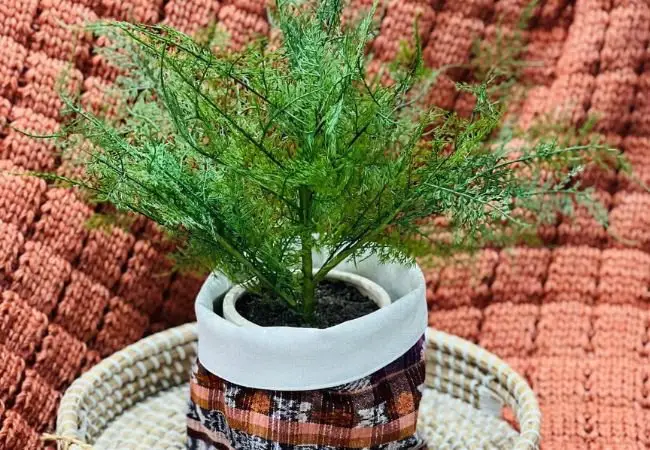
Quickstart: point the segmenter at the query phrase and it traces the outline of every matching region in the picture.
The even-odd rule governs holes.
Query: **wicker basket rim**
[[[139,341],[103,360],[75,381],[64,394],[58,411],[56,435],[44,435],[44,439],[58,441],[64,449],[77,450],[94,448],[86,440],[89,433],[99,434],[108,422],[135,403],[166,389],[187,382],[189,368],[196,353],[197,330],[194,322],[157,333]],[[535,395],[525,380],[497,356],[478,346],[458,337],[430,328],[427,332],[426,356],[427,374],[426,386],[436,390],[448,394],[481,409],[488,408],[492,405],[509,406],[514,412],[519,424],[519,434],[511,448],[518,450],[533,450],[539,447],[541,415]],[[107,411],[111,410],[112,417],[101,417],[106,402],[110,405]]]

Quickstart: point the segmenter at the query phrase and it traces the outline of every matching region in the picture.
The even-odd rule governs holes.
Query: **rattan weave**
[[[196,354],[196,325],[188,324],[150,336],[104,360],[74,382],[64,395],[58,413],[56,434],[60,447],[67,450],[108,449],[183,449],[185,444],[185,405],[188,393],[187,383],[191,366]],[[537,449],[539,442],[540,414],[537,402],[528,384],[506,364],[494,355],[462,339],[430,329],[427,338],[427,378],[418,427],[432,449],[511,449],[522,450]],[[502,418],[503,406],[511,408],[519,422],[518,431]]]

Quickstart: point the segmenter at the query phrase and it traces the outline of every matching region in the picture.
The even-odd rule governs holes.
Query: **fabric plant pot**
[[[338,266],[335,272],[360,276],[367,289],[373,290],[374,283],[388,294],[391,303],[370,314],[326,329],[237,325],[214,311],[228,311],[222,300],[232,287],[225,277],[213,274],[206,281],[197,298],[196,309],[198,328],[198,360],[190,382],[191,397],[188,415],[188,449],[304,450],[313,449],[416,449],[425,447],[423,441],[416,433],[417,414],[425,375],[423,353],[427,314],[424,277],[419,267],[380,263],[374,255],[355,263],[348,261]],[[316,254],[315,267],[322,260]]]

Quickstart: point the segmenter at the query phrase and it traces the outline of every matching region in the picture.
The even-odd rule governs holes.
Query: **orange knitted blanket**
[[[102,91],[116,74],[92,50],[98,43],[88,36],[76,36],[73,25],[102,16],[151,23],[161,21],[191,33],[215,20],[231,33],[234,44],[239,46],[256,33],[269,33],[262,0],[0,0],[0,156],[0,247],[0,449],[41,449],[40,433],[52,428],[60,395],[73,379],[101,358],[152,332],[193,319],[193,298],[202,280],[171,275],[159,231],[142,220],[129,231],[114,230],[109,234],[85,227],[92,209],[73,193],[35,178],[7,174],[24,169],[70,173],[75,167],[59,157],[49,141],[33,141],[5,124],[43,134],[57,131],[61,104],[55,86],[59,74],[72,62],[72,82],[80,84],[87,107],[103,106]],[[431,325],[474,341],[505,358],[529,380],[540,400],[544,416],[542,441],[544,449],[633,449],[650,447],[650,314],[647,307],[650,278],[650,212],[650,195],[614,172],[592,180],[607,203],[612,230],[622,239],[613,240],[598,223],[582,214],[544,230],[548,248],[518,248],[499,252],[488,249],[471,259],[458,258],[427,274]],[[533,85],[517,116],[523,125],[538,116],[559,111],[575,126],[591,114],[599,117],[597,128],[623,149],[641,180],[650,181],[650,10],[647,0],[540,0],[532,15],[524,58],[537,62],[524,69],[524,80]],[[381,27],[372,49],[377,61],[389,61],[397,52],[400,41],[411,34],[413,20],[419,16],[426,63],[434,67],[469,62],[474,40],[494,36],[497,29],[514,28],[530,0],[387,0],[383,6]],[[453,81],[472,77],[466,70],[443,76],[431,92],[429,102],[467,114],[472,105],[470,97],[456,92]],[[351,0],[347,18],[372,0]]]

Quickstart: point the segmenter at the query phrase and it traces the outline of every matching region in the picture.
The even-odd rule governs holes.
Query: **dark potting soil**
[[[290,309],[285,301],[271,294],[263,295],[252,293],[246,293],[236,303],[237,311],[248,320],[261,326],[280,326],[326,328],[364,316],[377,310],[378,306],[370,299],[361,293],[354,287],[345,283],[334,281],[323,281],[316,287],[316,304],[313,323],[306,323],[300,314]]]

